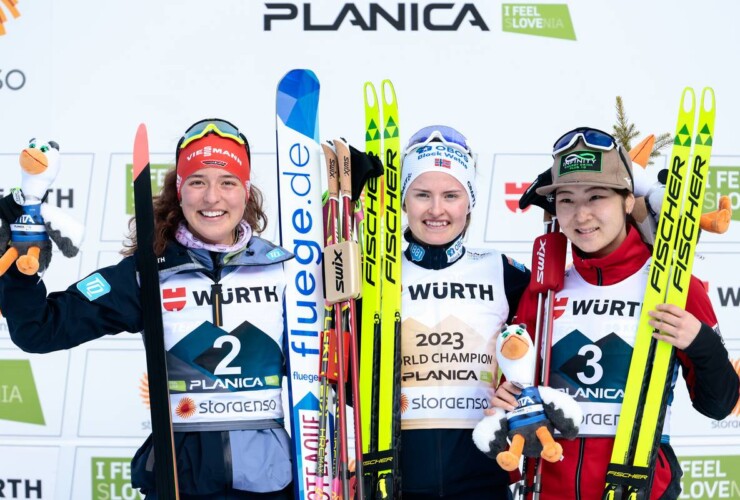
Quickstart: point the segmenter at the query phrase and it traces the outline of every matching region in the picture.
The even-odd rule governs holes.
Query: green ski
[[[666,410],[675,358],[674,348],[670,344],[653,339],[648,313],[660,303],[671,303],[685,308],[698,233],[711,152],[716,105],[713,90],[707,87],[702,91],[697,134],[694,142],[693,161],[690,162],[696,110],[694,89],[685,88],[682,95],[668,175],[646,288],[611,460],[607,472],[604,498],[610,500],[630,499],[639,500],[649,498],[654,467]]]
[[[384,80],[381,85],[381,98],[379,102],[374,87],[370,82],[365,84],[366,148],[368,152],[382,153],[384,168],[384,178],[369,181],[365,191],[365,216],[363,236],[364,250],[363,277],[363,304],[360,391],[363,411],[364,469],[369,492],[374,492],[376,498],[400,498],[401,487],[399,461],[401,404],[400,400],[401,260],[400,142],[397,101],[391,80]],[[382,149],[379,126],[382,122]]]
[[[360,365],[360,391],[362,418],[363,452],[365,456],[378,452],[378,385],[374,378],[374,373],[379,373],[380,353],[381,255],[381,237],[382,207],[380,197],[382,191],[383,177],[369,179],[365,187],[363,201],[363,217],[360,227],[362,237],[363,255],[362,303]],[[375,88],[372,83],[366,82],[364,87],[365,95],[365,152],[380,156],[381,146],[380,123],[380,107]],[[368,483],[368,492],[373,487]]]

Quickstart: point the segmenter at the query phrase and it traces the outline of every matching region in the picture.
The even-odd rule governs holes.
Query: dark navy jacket
[[[90,291],[81,285],[88,281],[88,277],[62,291],[48,294],[45,286],[38,276],[22,275],[13,265],[0,281],[0,308],[7,320],[12,341],[25,352],[44,353],[71,348],[104,335],[125,332],[139,333],[143,328],[142,307],[134,257],[127,257],[117,264],[96,270],[111,290],[90,300]],[[290,442],[285,428],[257,430],[198,432],[175,432],[175,441],[180,492],[187,494],[208,494],[232,488],[263,492],[280,490],[291,482]],[[224,255],[201,250],[190,250],[175,242],[169,245],[159,263],[160,273],[183,272],[199,272],[214,277],[225,274],[239,266],[262,266],[276,264],[294,257],[284,250],[267,255],[277,247],[259,237],[252,237],[244,251],[233,256],[225,265]],[[132,464],[132,484],[146,493],[154,490],[153,454],[150,436],[134,457]]]

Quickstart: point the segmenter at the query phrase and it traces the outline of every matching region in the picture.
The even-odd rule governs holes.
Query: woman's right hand
[[[491,401],[491,407],[484,410],[484,414],[488,416],[493,415],[498,407],[508,411],[512,411],[519,405],[515,397],[521,393],[521,390],[509,381],[504,381],[497,388]]]

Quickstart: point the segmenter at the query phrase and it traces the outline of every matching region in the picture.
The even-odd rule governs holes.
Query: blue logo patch
[[[412,256],[412,261],[419,262],[423,259],[425,253],[424,249],[420,246],[414,243],[411,243],[410,250],[411,258]]]
[[[526,272],[526,267],[521,263],[511,258],[508,259],[511,265],[517,269],[522,272]]]
[[[278,258],[283,255],[284,255],[284,253],[281,249],[277,248],[275,248],[266,254],[266,257],[270,260],[274,260]]]
[[[448,248],[446,252],[448,259],[448,263],[454,262],[462,256],[463,252],[463,239],[461,235],[455,242],[455,243]]]
[[[111,291],[111,287],[107,281],[98,273],[96,273],[77,283],[77,288],[89,301],[93,301]]]

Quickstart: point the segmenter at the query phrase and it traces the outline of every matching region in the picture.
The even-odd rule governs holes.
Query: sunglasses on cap
[[[579,139],[582,139],[587,146],[591,148],[605,151],[609,151],[617,146],[617,142],[613,136],[600,130],[586,127],[580,127],[567,132],[554,142],[552,155],[555,155],[568,149],[575,145]]]
[[[225,120],[219,119],[205,119],[197,122],[189,127],[179,141],[177,147],[177,155],[183,149],[193,142],[211,133],[214,133],[222,137],[233,140],[246,147],[248,156],[250,156],[249,146],[245,136],[241,133],[235,125]]]
[[[467,143],[467,139],[460,133],[456,130],[450,127],[437,125],[424,127],[411,137],[404,154],[406,154],[419,147],[427,145],[431,142],[437,141],[449,146],[459,149],[472,156],[472,152]]]
[[[579,127],[562,135],[553,145],[553,157],[558,154],[571,148],[581,139],[587,147],[598,150],[609,151],[616,148],[622,162],[629,174],[632,186],[634,191],[634,177],[621,147],[613,136],[603,131],[597,129],[586,127]]]

